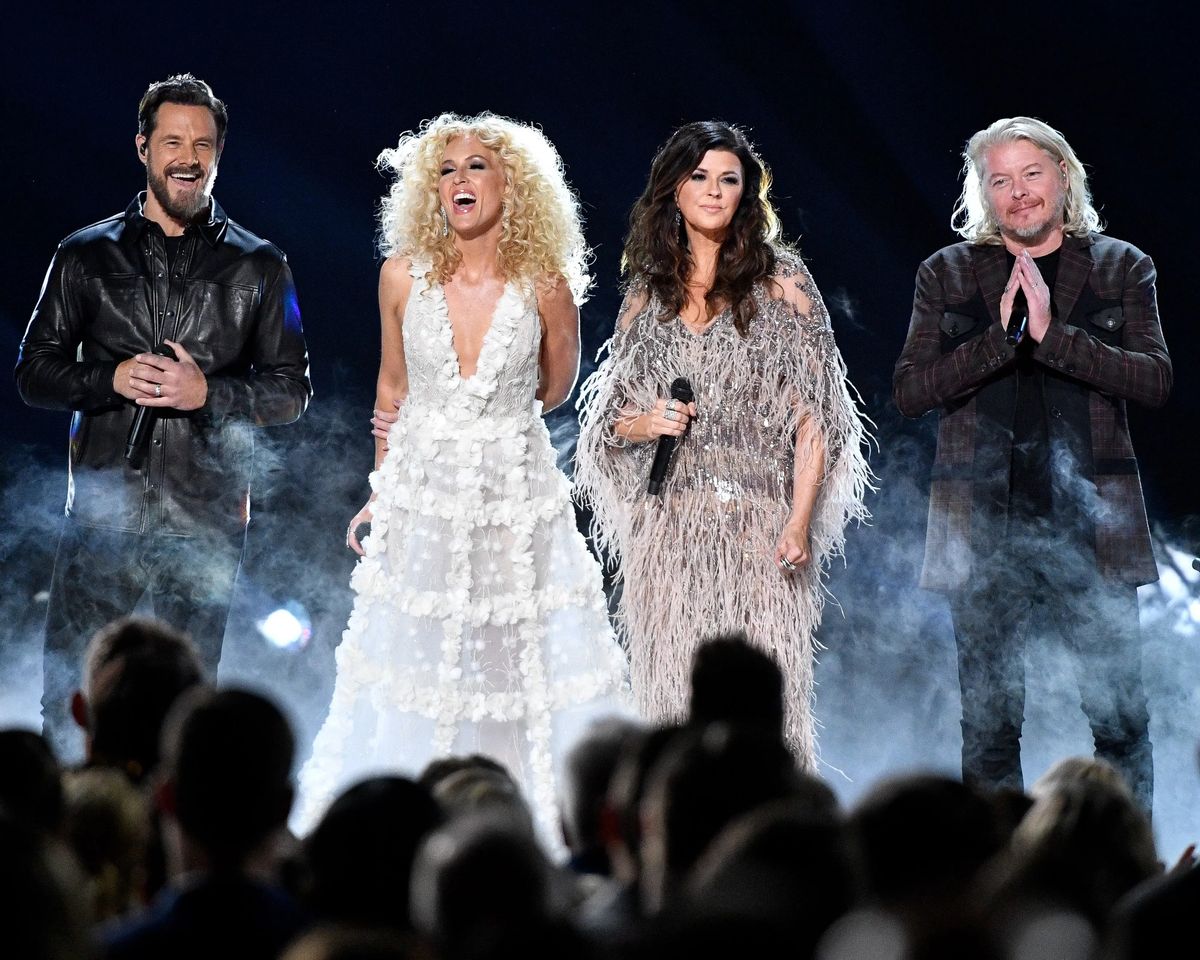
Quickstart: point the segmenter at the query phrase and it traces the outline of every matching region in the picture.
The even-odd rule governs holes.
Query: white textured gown
[[[337,673],[330,711],[300,777],[300,803],[292,824],[301,834],[312,827],[338,792],[365,776],[386,771],[415,775],[433,758],[482,752],[504,763],[521,783],[545,837],[556,836],[556,763],[587,722],[624,706],[626,661],[610,629],[599,567],[576,527],[569,482],[560,471],[535,393],[539,377],[540,321],[533,292],[510,281],[497,304],[473,377],[461,376],[443,289],[425,279],[426,265],[413,266],[414,284],[402,319],[409,392],[390,433],[388,453],[369,481],[376,495],[371,530],[351,579],[356,601],[336,656]]]

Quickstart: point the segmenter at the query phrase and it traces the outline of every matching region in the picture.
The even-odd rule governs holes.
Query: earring
[[[440,209],[441,225],[441,232],[442,236],[447,236],[449,233],[448,219],[444,208]]]
[[[674,215],[674,221],[677,228],[681,225],[682,222],[681,211],[677,208]]]

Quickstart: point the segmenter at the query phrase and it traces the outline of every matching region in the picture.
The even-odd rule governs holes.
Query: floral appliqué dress
[[[300,777],[300,804],[292,823],[302,833],[312,826],[339,791],[365,776],[394,771],[413,776],[438,756],[479,752],[503,762],[522,786],[544,836],[556,836],[556,763],[586,725],[601,714],[627,711],[626,661],[609,625],[600,569],[577,529],[568,481],[560,471],[535,393],[539,378],[540,320],[533,291],[510,281],[497,303],[473,377],[462,378],[443,289],[426,278],[427,265],[413,265],[414,284],[405,309],[403,328],[409,393],[390,432],[388,453],[369,481],[375,494],[371,530],[350,582],[357,599],[336,655],[337,673],[330,711]]]

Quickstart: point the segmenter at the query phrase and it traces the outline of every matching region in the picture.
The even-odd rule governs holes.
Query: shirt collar
[[[215,248],[223,238],[228,225],[228,217],[214,197],[210,199],[208,218],[195,222],[194,226],[210,247]],[[146,191],[137,194],[126,210],[124,216],[126,227],[135,240],[141,237],[150,222],[144,215],[144,204],[146,200]]]

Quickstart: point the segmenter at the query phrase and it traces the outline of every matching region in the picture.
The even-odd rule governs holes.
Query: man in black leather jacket
[[[131,611],[147,592],[157,615],[191,635],[211,676],[215,674],[249,514],[254,427],[290,423],[302,414],[311,395],[307,354],[293,280],[283,252],[229,219],[211,195],[228,120],[225,106],[204,82],[183,74],[150,86],[139,107],[138,154],[147,171],[148,188],[121,213],[69,235],[58,247],[20,349],[16,375],[20,394],[32,406],[72,411],[66,517],[54,568],[47,621],[43,711],[45,732],[62,755],[79,753],[67,708],[88,639],[104,624]],[[145,426],[138,444],[131,429],[140,413]]]

